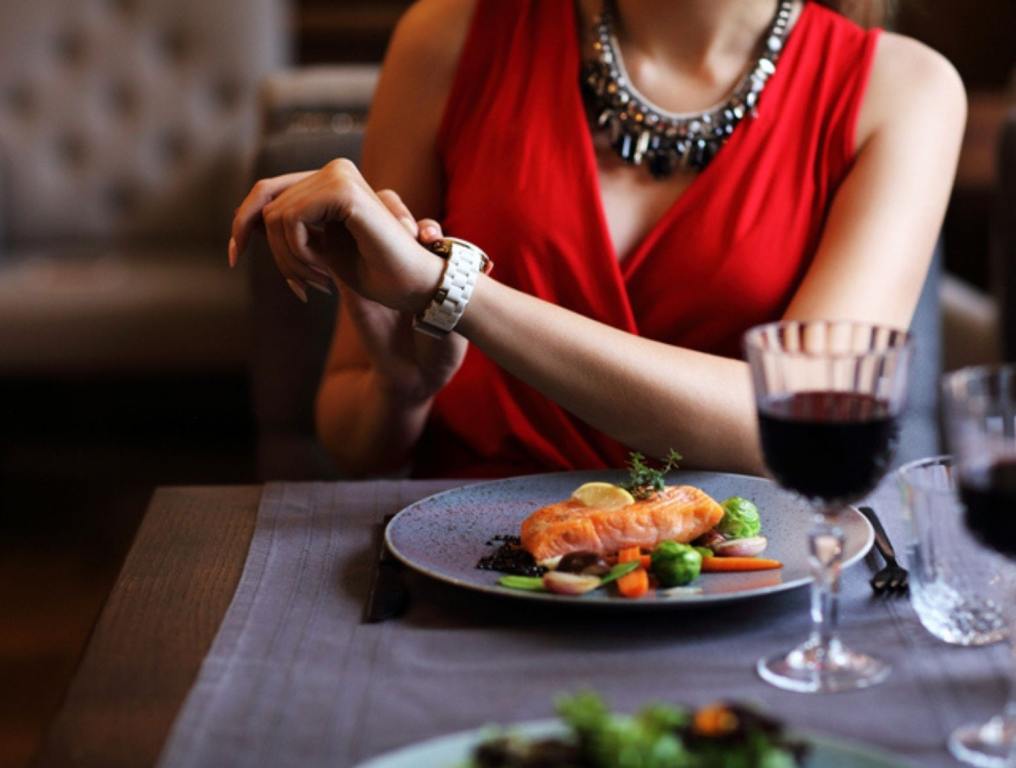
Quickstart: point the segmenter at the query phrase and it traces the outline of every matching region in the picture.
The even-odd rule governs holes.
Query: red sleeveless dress
[[[447,186],[444,231],[479,244],[495,261],[494,277],[505,284],[627,332],[687,348],[733,357],[740,356],[740,337],[749,326],[781,317],[813,257],[832,198],[852,162],[856,114],[864,92],[877,35],[814,2],[807,2],[761,98],[757,117],[742,122],[722,149],[621,264],[613,250],[601,202],[595,155],[579,86],[581,55],[572,0],[478,0],[437,138]],[[472,345],[460,370],[438,396],[417,452],[416,475],[493,477],[533,472],[623,466],[629,449],[576,418],[495,364]]]

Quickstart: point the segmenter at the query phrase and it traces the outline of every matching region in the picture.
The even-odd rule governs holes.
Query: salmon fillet
[[[603,554],[614,553],[625,547],[639,546],[650,549],[662,540],[674,540],[684,543],[691,541],[715,527],[724,515],[722,507],[701,489],[691,486],[670,486],[652,498],[611,510],[589,507],[577,500],[571,499],[542,507],[523,521],[520,536],[522,545],[539,562],[573,552],[588,551]]]

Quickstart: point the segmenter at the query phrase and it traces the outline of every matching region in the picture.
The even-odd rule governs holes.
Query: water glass
[[[901,468],[897,475],[903,496],[905,517],[909,525],[909,539],[906,543],[906,557],[910,575],[911,602],[923,626],[934,636],[949,643],[966,646],[986,645],[1004,639],[1007,634],[1003,609],[1005,595],[999,574],[1004,572],[1002,558],[987,552],[975,542],[964,523],[962,506],[957,495],[956,477],[951,456],[940,456],[914,461]]]

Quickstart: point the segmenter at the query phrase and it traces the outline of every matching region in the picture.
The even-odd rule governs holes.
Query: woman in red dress
[[[673,447],[693,466],[752,472],[761,468],[747,365],[739,359],[739,339],[747,327],[769,320],[833,318],[906,326],[914,310],[951,188],[966,112],[962,83],[947,60],[913,40],[859,25],[821,3],[796,0],[616,0],[603,12],[602,0],[421,0],[406,13],[392,39],[370,116],[361,170],[341,158],[319,170],[259,181],[237,211],[229,253],[232,264],[262,221],[277,265],[297,294],[334,282],[341,294],[338,324],[317,404],[318,434],[342,470],[355,475],[394,470],[414,459],[416,474],[487,476],[622,465],[629,448],[660,457]],[[426,313],[445,277],[445,261],[424,246],[443,232],[482,247],[496,265],[492,274],[469,275],[476,285],[452,332],[438,339],[414,329],[413,319]]]

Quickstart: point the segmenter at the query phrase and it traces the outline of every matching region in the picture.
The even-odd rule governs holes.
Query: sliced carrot
[[[640,563],[642,568],[649,570],[651,566],[651,555],[647,554],[642,554],[639,558]]]
[[[619,550],[617,557],[619,563],[639,560],[641,556],[641,552],[640,548],[636,546],[637,547],[630,547]]]
[[[708,557],[703,559],[701,568],[702,572],[734,572],[768,570],[782,568],[783,564],[778,560],[755,557]]]
[[[648,571],[641,567],[617,579],[617,587],[620,594],[628,598],[637,598],[647,593],[649,589]],[[638,546],[621,549],[618,553],[617,557],[618,563],[637,561],[641,563],[643,557]]]
[[[630,598],[639,598],[646,594],[649,590],[649,579],[647,570],[639,568],[621,577],[617,580],[618,591],[623,597]]]

